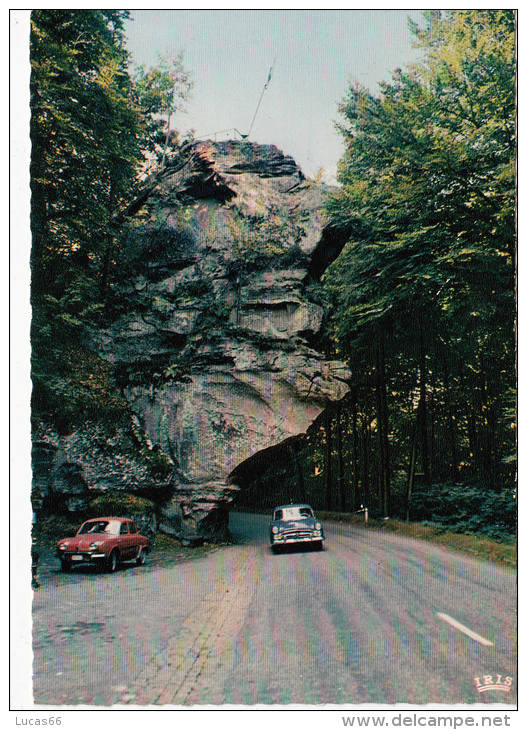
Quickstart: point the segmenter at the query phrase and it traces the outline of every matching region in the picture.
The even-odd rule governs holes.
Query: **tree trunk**
[[[388,427],[388,420],[386,386],[384,336],[381,332],[376,350],[376,383],[377,417],[377,425],[379,445],[379,478],[380,498],[381,508],[385,516],[389,515],[390,511],[390,481],[389,458]]]
[[[477,423],[476,414],[474,406],[474,395],[475,391],[474,384],[466,378],[462,367],[460,366],[459,373],[461,389],[461,395],[462,403],[466,406],[464,415],[462,415],[462,419],[466,422],[466,440],[468,440],[468,454],[466,451],[461,454],[463,461],[467,462],[473,475],[479,475],[479,448],[477,434]],[[466,443],[462,443],[463,450]]]
[[[469,457],[472,470],[479,475],[480,466],[477,434],[476,429],[476,417],[473,408],[470,408],[467,417],[467,429],[470,453]]]
[[[290,447],[294,465],[295,465],[296,474],[297,478],[297,486],[299,497],[299,502],[305,503],[306,499],[305,484],[301,461],[300,461],[297,444]]]
[[[332,505],[332,460],[331,462],[332,444],[331,415],[329,408],[326,412],[325,428],[326,436],[326,509],[331,511]]]
[[[420,310],[419,315],[419,376],[420,398],[419,402],[420,410],[420,435],[421,457],[424,480],[427,485],[431,484],[429,453],[428,438],[428,426],[427,403],[426,390],[427,386],[426,369],[426,358],[424,338],[424,328],[422,312]]]
[[[480,368],[481,372],[480,385],[481,398],[482,432],[482,436],[481,440],[482,446],[482,467],[481,472],[486,485],[491,488],[495,488],[494,463],[493,452],[494,454],[493,426],[494,414],[490,404],[489,391],[489,382],[485,374],[485,364],[480,354]]]
[[[114,239],[113,235],[109,233],[107,235],[107,239],[104,254],[101,273],[100,292],[102,301],[106,302],[108,292],[111,256],[114,245]]]
[[[31,222],[32,242],[30,258],[31,266],[31,279],[32,293],[34,294],[39,291],[46,290],[46,281],[48,272],[43,264],[44,252],[45,247],[48,236],[48,228],[47,195],[45,186],[38,183],[33,179],[31,183]],[[32,175],[36,174],[33,169],[34,165],[32,165]]]
[[[406,495],[406,521],[409,522],[410,516],[410,502],[413,490],[414,484],[415,470],[417,450],[417,439],[419,428],[420,412],[419,405],[418,407],[412,435],[410,461],[408,473]]]
[[[369,457],[370,441],[369,426],[366,415],[363,415],[362,420],[362,448],[363,452],[362,461],[363,472],[362,481],[362,493],[363,499],[361,503],[364,507],[368,507],[370,501],[369,478]]]
[[[435,384],[432,384],[431,391],[427,406],[428,413],[429,435],[429,458],[431,481],[435,480],[438,470],[438,466],[435,447],[436,429],[435,415],[437,410],[436,405],[436,389]]]
[[[109,176],[108,211],[108,223],[106,235],[106,244],[103,257],[101,276],[100,290],[102,301],[106,303],[109,285],[111,259],[115,243],[115,237],[110,229],[112,217],[115,207],[115,191],[114,176],[110,169]]]
[[[443,371],[445,395],[448,405],[448,436],[450,452],[450,472],[452,480],[455,482],[458,476],[458,465],[459,461],[457,449],[456,426],[453,411],[451,392],[451,385],[447,363],[445,358],[443,356]]]
[[[497,421],[495,405],[495,400],[489,398],[488,423],[488,442],[490,465],[490,487],[495,490],[499,490],[500,486],[498,476],[498,464],[496,442],[496,437]]]
[[[342,403],[339,401],[337,408],[337,419],[336,423],[337,427],[337,444],[338,466],[338,479],[340,502],[340,508],[342,512],[345,512],[346,506],[346,495],[344,473],[343,443],[342,440]]]
[[[353,511],[357,510],[360,503],[359,482],[358,442],[357,425],[357,397],[355,393],[353,398],[352,421],[352,435],[353,443],[352,441],[353,457],[353,500],[351,508]]]
[[[167,126],[165,138],[163,151],[161,163],[161,168],[165,167],[165,162],[169,136],[170,132],[170,124],[172,113],[171,107],[167,112]]]

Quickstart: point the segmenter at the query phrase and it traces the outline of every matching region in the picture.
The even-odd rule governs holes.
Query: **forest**
[[[321,346],[329,356],[346,361],[352,374],[347,397],[328,408],[304,435],[240,467],[239,479],[247,483],[240,504],[256,508],[291,500],[308,501],[318,510],[352,513],[366,505],[373,516],[434,523],[463,532],[476,532],[505,542],[514,538],[516,527],[516,43],[514,11],[507,10],[425,11],[423,26],[408,21],[422,60],[405,70],[398,69],[375,93],[353,82],[338,105],[338,127],[344,150],[338,169],[338,186],[326,195],[326,211],[333,225],[350,232],[345,248],[316,285],[316,295],[327,311]],[[35,10],[31,17],[31,109],[32,345],[32,418],[50,420],[63,430],[94,415],[112,425],[127,415],[115,368],[84,348],[83,331],[111,319],[119,305],[113,287],[135,252],[128,251],[121,218],[148,166],[177,155],[183,141],[176,132],[166,133],[169,116],[189,95],[192,83],[181,56],[148,69],[133,69],[126,48],[124,10]]]

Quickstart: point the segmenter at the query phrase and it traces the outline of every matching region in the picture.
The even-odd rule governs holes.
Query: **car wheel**
[[[141,546],[138,549],[138,551],[136,559],[136,564],[139,566],[144,565],[146,557],[146,556],[145,552]]]
[[[107,567],[108,571],[108,572],[112,573],[116,571],[117,567],[118,558],[116,550],[112,550],[108,559]]]
[[[61,571],[64,572],[69,572],[71,569],[71,564],[65,560],[61,560]]]

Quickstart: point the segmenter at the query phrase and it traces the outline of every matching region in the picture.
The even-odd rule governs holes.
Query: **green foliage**
[[[189,74],[184,67],[181,53],[171,60],[160,58],[156,67],[148,69],[143,66],[139,67],[134,76],[135,93],[137,101],[145,118],[148,131],[146,149],[160,156],[163,152],[166,136],[167,117],[173,114],[178,108],[182,108],[190,93],[192,86]],[[172,145],[178,140],[173,137],[168,137]]]
[[[488,298],[491,287],[510,292],[514,245],[514,117],[514,41],[512,11],[451,11],[443,17],[434,13],[427,15],[431,25],[424,31],[415,31],[422,44],[430,37],[443,39],[431,44],[426,63],[407,73],[397,71],[392,84],[381,84],[381,97],[374,97],[361,87],[352,87],[339,109],[345,121],[340,128],[346,142],[346,153],[340,164],[339,174],[343,187],[328,204],[335,220],[356,223],[354,259],[358,257],[360,268],[356,281],[375,271],[376,281],[359,289],[370,300],[372,287],[381,294],[393,291],[394,298],[378,298],[371,317],[377,319],[416,295],[428,304],[440,297],[438,304],[448,313],[454,299],[464,302],[464,313],[471,311],[476,296]]]
[[[33,360],[33,383],[32,406],[34,414],[43,416],[55,423],[61,430],[68,431],[72,426],[81,424],[86,420],[92,419],[111,427],[126,423],[130,415],[126,402],[118,389],[112,366],[101,358],[78,343],[65,325],[63,341],[51,341],[45,357],[41,351]]]
[[[74,536],[79,528],[83,518],[79,518],[74,522],[71,517],[65,516],[50,515],[46,517],[40,517],[37,522],[33,525],[32,532],[32,537],[35,539],[37,548],[51,546],[55,547],[55,543],[59,540],[66,537]]]
[[[154,297],[152,301],[152,306],[153,310],[166,317],[172,313],[176,308],[174,303],[162,297]]]
[[[213,293],[212,281],[207,277],[203,277],[184,283],[178,284],[176,293],[178,298],[182,299],[189,298],[202,298]]]
[[[454,10],[425,12],[425,28],[410,24],[424,60],[407,71],[397,71],[375,96],[359,85],[352,85],[339,108],[345,151],[339,165],[340,188],[328,200],[328,211],[335,226],[346,225],[353,232],[342,253],[325,274],[325,286],[332,303],[331,327],[338,354],[348,356],[364,408],[377,412],[372,431],[378,431],[378,398],[387,393],[383,415],[388,415],[389,471],[406,473],[416,430],[418,466],[427,478],[477,479],[491,490],[498,483],[513,484],[515,360],[515,62],[514,13],[508,10]]]
[[[152,445],[147,438],[145,433],[137,425],[132,418],[132,431],[136,446],[138,447],[139,458],[146,464],[153,477],[164,479],[169,477],[173,468],[173,463],[166,454],[165,455],[158,445]]]
[[[123,493],[112,492],[101,495],[90,502],[90,514],[93,516],[123,516],[150,513],[154,513],[154,503],[147,499],[123,492]]]
[[[233,251],[234,257],[229,269],[230,276],[243,283],[251,273],[267,268],[287,268],[295,264],[305,263],[306,257],[302,251],[299,244],[304,232],[294,216],[284,221],[276,216],[272,216],[267,219],[257,219],[241,218],[229,222],[233,239]]]
[[[190,363],[181,358],[181,361],[175,362],[171,362],[163,371],[162,376],[164,380],[168,381],[185,382],[189,382]]]
[[[123,46],[123,22],[127,15],[125,11],[97,11],[37,10],[31,14],[31,169],[33,246],[31,259],[32,278],[33,407],[65,425],[97,413],[110,419],[122,413],[123,405],[113,389],[110,369],[80,347],[84,325],[98,321],[103,308],[99,286],[111,237],[110,220],[112,212],[129,191],[139,155],[140,118],[132,98],[132,86],[126,71],[127,58]]]
[[[421,489],[415,492],[410,503],[411,519],[424,522],[425,524],[438,525],[445,529],[466,533],[475,533],[506,541],[514,541],[516,534],[516,500],[513,490],[506,490],[499,492],[485,492],[480,485],[465,485],[439,484],[425,490]]]
[[[164,64],[158,69],[140,69],[135,80],[129,74],[123,27],[128,11],[119,10],[34,10],[31,15],[30,59],[31,65],[31,166],[32,288],[33,406],[37,415],[44,414],[65,426],[89,416],[100,415],[103,420],[122,417],[123,405],[113,386],[113,373],[81,347],[86,327],[99,325],[119,304],[111,292],[112,273],[127,243],[115,226],[116,215],[129,202],[144,152],[155,145],[156,115],[189,92],[189,81],[179,56],[172,65]]]
[[[31,168],[33,247],[32,258],[33,285],[37,291],[69,287],[80,269],[83,275],[94,278],[101,269],[108,237],[110,216],[129,191],[140,155],[141,117],[133,99],[132,83],[127,73],[127,58],[123,46],[123,22],[127,15],[126,11],[100,10],[34,10],[31,16],[31,134],[32,147]]]
[[[183,345],[181,350],[172,354],[154,355],[142,361],[137,360],[132,363],[119,363],[116,367],[116,380],[121,389],[129,386],[148,385],[156,386],[168,380],[180,380],[189,372],[190,356],[186,345]]]
[[[309,301],[320,305],[326,308],[330,303],[330,298],[326,288],[321,281],[313,281],[304,285],[304,294]]]
[[[225,330],[228,326],[229,317],[232,310],[232,305],[225,301],[220,299],[216,299],[202,311],[195,325],[195,330],[203,334],[209,333],[215,330]]]

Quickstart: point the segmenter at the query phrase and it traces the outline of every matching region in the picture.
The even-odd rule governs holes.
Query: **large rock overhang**
[[[147,251],[154,250],[153,239],[162,253],[154,260],[142,260],[133,279],[119,284],[128,310],[108,329],[93,334],[93,344],[103,356],[119,365],[139,368],[152,361],[160,363],[161,376],[148,382],[129,383],[124,390],[128,403],[153,444],[157,445],[173,461],[173,493],[160,507],[162,528],[184,537],[221,533],[226,525],[226,511],[237,490],[230,477],[238,465],[263,451],[305,432],[328,404],[345,396],[349,374],[344,362],[328,359],[313,346],[323,326],[324,312],[318,303],[310,300],[306,284],[320,277],[327,266],[339,255],[348,234],[329,225],[323,209],[325,186],[307,181],[293,160],[272,146],[231,141],[198,143],[186,149],[187,157],[149,182],[140,203],[148,213],[146,221],[134,228],[134,240]],[[271,257],[239,276],[238,256],[246,234],[270,223],[284,235],[277,243],[288,255]],[[178,359],[184,360],[184,375]]]

